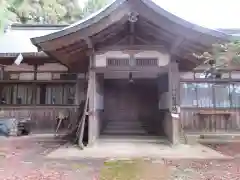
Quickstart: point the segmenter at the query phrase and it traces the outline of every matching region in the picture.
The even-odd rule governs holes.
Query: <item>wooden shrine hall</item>
[[[218,41],[225,41],[228,36],[221,32],[202,28],[196,25],[191,24],[167,12],[151,1],[149,0],[116,0],[105,8],[87,18],[54,33],[32,39],[33,44],[38,47],[39,51],[43,51],[63,64],[72,72],[83,73],[88,73],[90,83],[89,110],[89,132],[89,144],[93,144],[101,135],[116,136],[132,136],[136,135],[143,136],[159,136],[166,135],[172,143],[177,143],[179,138],[180,88],[179,90],[180,76],[179,72],[191,70],[201,63],[193,57],[192,53],[204,52],[214,43]]]
[[[104,8],[88,17],[73,24],[62,28],[46,35],[31,38],[32,43],[38,48],[39,53],[45,53],[45,65],[49,59],[68,69],[65,73],[72,74],[76,74],[75,89],[75,95],[72,102],[75,108],[79,106],[82,100],[86,100],[87,94],[86,85],[89,81],[88,87],[89,91],[88,124],[88,144],[91,145],[98,139],[105,136],[116,137],[160,137],[164,136],[173,144],[180,142],[181,131],[182,125],[181,126],[180,78],[182,73],[189,72],[202,63],[192,55],[195,53],[201,53],[208,50],[213,43],[226,41],[231,36],[222,32],[208,29],[192,24],[166,11],[150,0],[117,0]],[[43,63],[39,59],[37,64]]]

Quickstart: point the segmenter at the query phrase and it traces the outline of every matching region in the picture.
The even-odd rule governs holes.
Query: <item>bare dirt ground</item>
[[[18,138],[0,139],[0,180],[83,180],[88,179],[92,180],[96,176],[98,169],[102,166],[103,162],[102,160],[82,160],[81,162],[77,161],[57,160],[49,160],[45,159],[45,155],[62,145],[66,142],[61,139],[57,139],[53,137],[20,137]]]
[[[223,154],[228,155],[233,157],[232,159],[224,160],[216,160],[212,159],[200,160],[164,160],[164,164],[174,167],[175,170],[173,171],[172,176],[173,179],[182,180],[240,180],[240,143],[226,143],[228,144],[224,144],[206,145],[222,153]]]
[[[0,139],[0,180],[99,180],[97,179],[104,180],[101,176],[101,172],[104,168],[106,159],[84,159],[76,161],[70,160],[50,160],[45,158],[46,155],[66,142],[64,140],[51,138],[41,137],[35,138],[21,137],[19,138]],[[156,165],[147,164],[143,164],[144,169],[146,170],[144,176],[140,178],[143,180],[200,180],[240,180],[240,159],[239,155],[240,151],[240,143],[230,143],[232,144],[216,145],[207,145],[210,147],[224,154],[232,156],[232,159],[224,160],[213,160],[209,159],[205,160],[197,160],[191,159],[185,160],[183,159],[173,160],[168,159],[158,160],[156,164],[153,159],[149,161]],[[105,179],[106,180],[112,180],[115,178],[111,177],[111,179]],[[121,172],[115,172],[119,176]],[[119,180],[127,180],[126,178],[124,179],[116,179]],[[135,178],[130,180],[140,180]]]

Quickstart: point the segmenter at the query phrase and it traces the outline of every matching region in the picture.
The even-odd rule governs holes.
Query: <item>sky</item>
[[[210,28],[240,28],[240,1],[238,0],[152,0],[155,2],[160,6],[166,10],[186,20],[199,25]]]
[[[201,26],[211,28],[213,29],[218,28],[240,28],[240,0],[153,0],[153,1],[164,9],[188,21]],[[81,5],[82,3],[87,0],[79,0]]]

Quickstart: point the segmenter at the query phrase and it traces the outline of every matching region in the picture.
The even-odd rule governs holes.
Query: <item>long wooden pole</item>
[[[83,114],[78,128],[77,133],[77,138],[79,135],[78,143],[80,148],[83,149],[84,147],[83,140],[84,130],[86,118],[88,112],[89,98],[91,86],[91,78],[88,78],[88,83],[87,92],[85,104]]]

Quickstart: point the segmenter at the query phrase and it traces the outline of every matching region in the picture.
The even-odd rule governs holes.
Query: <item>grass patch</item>
[[[140,160],[136,159],[138,160],[122,160],[105,162],[104,167],[101,171],[100,174],[100,180],[168,180],[170,176],[170,168],[163,164],[153,163],[149,161]]]
[[[139,165],[139,161],[137,160],[126,160],[128,161],[123,160],[120,160],[116,161],[112,161],[106,162],[104,163],[104,167],[100,173],[100,180],[138,180],[137,173],[138,175]]]

